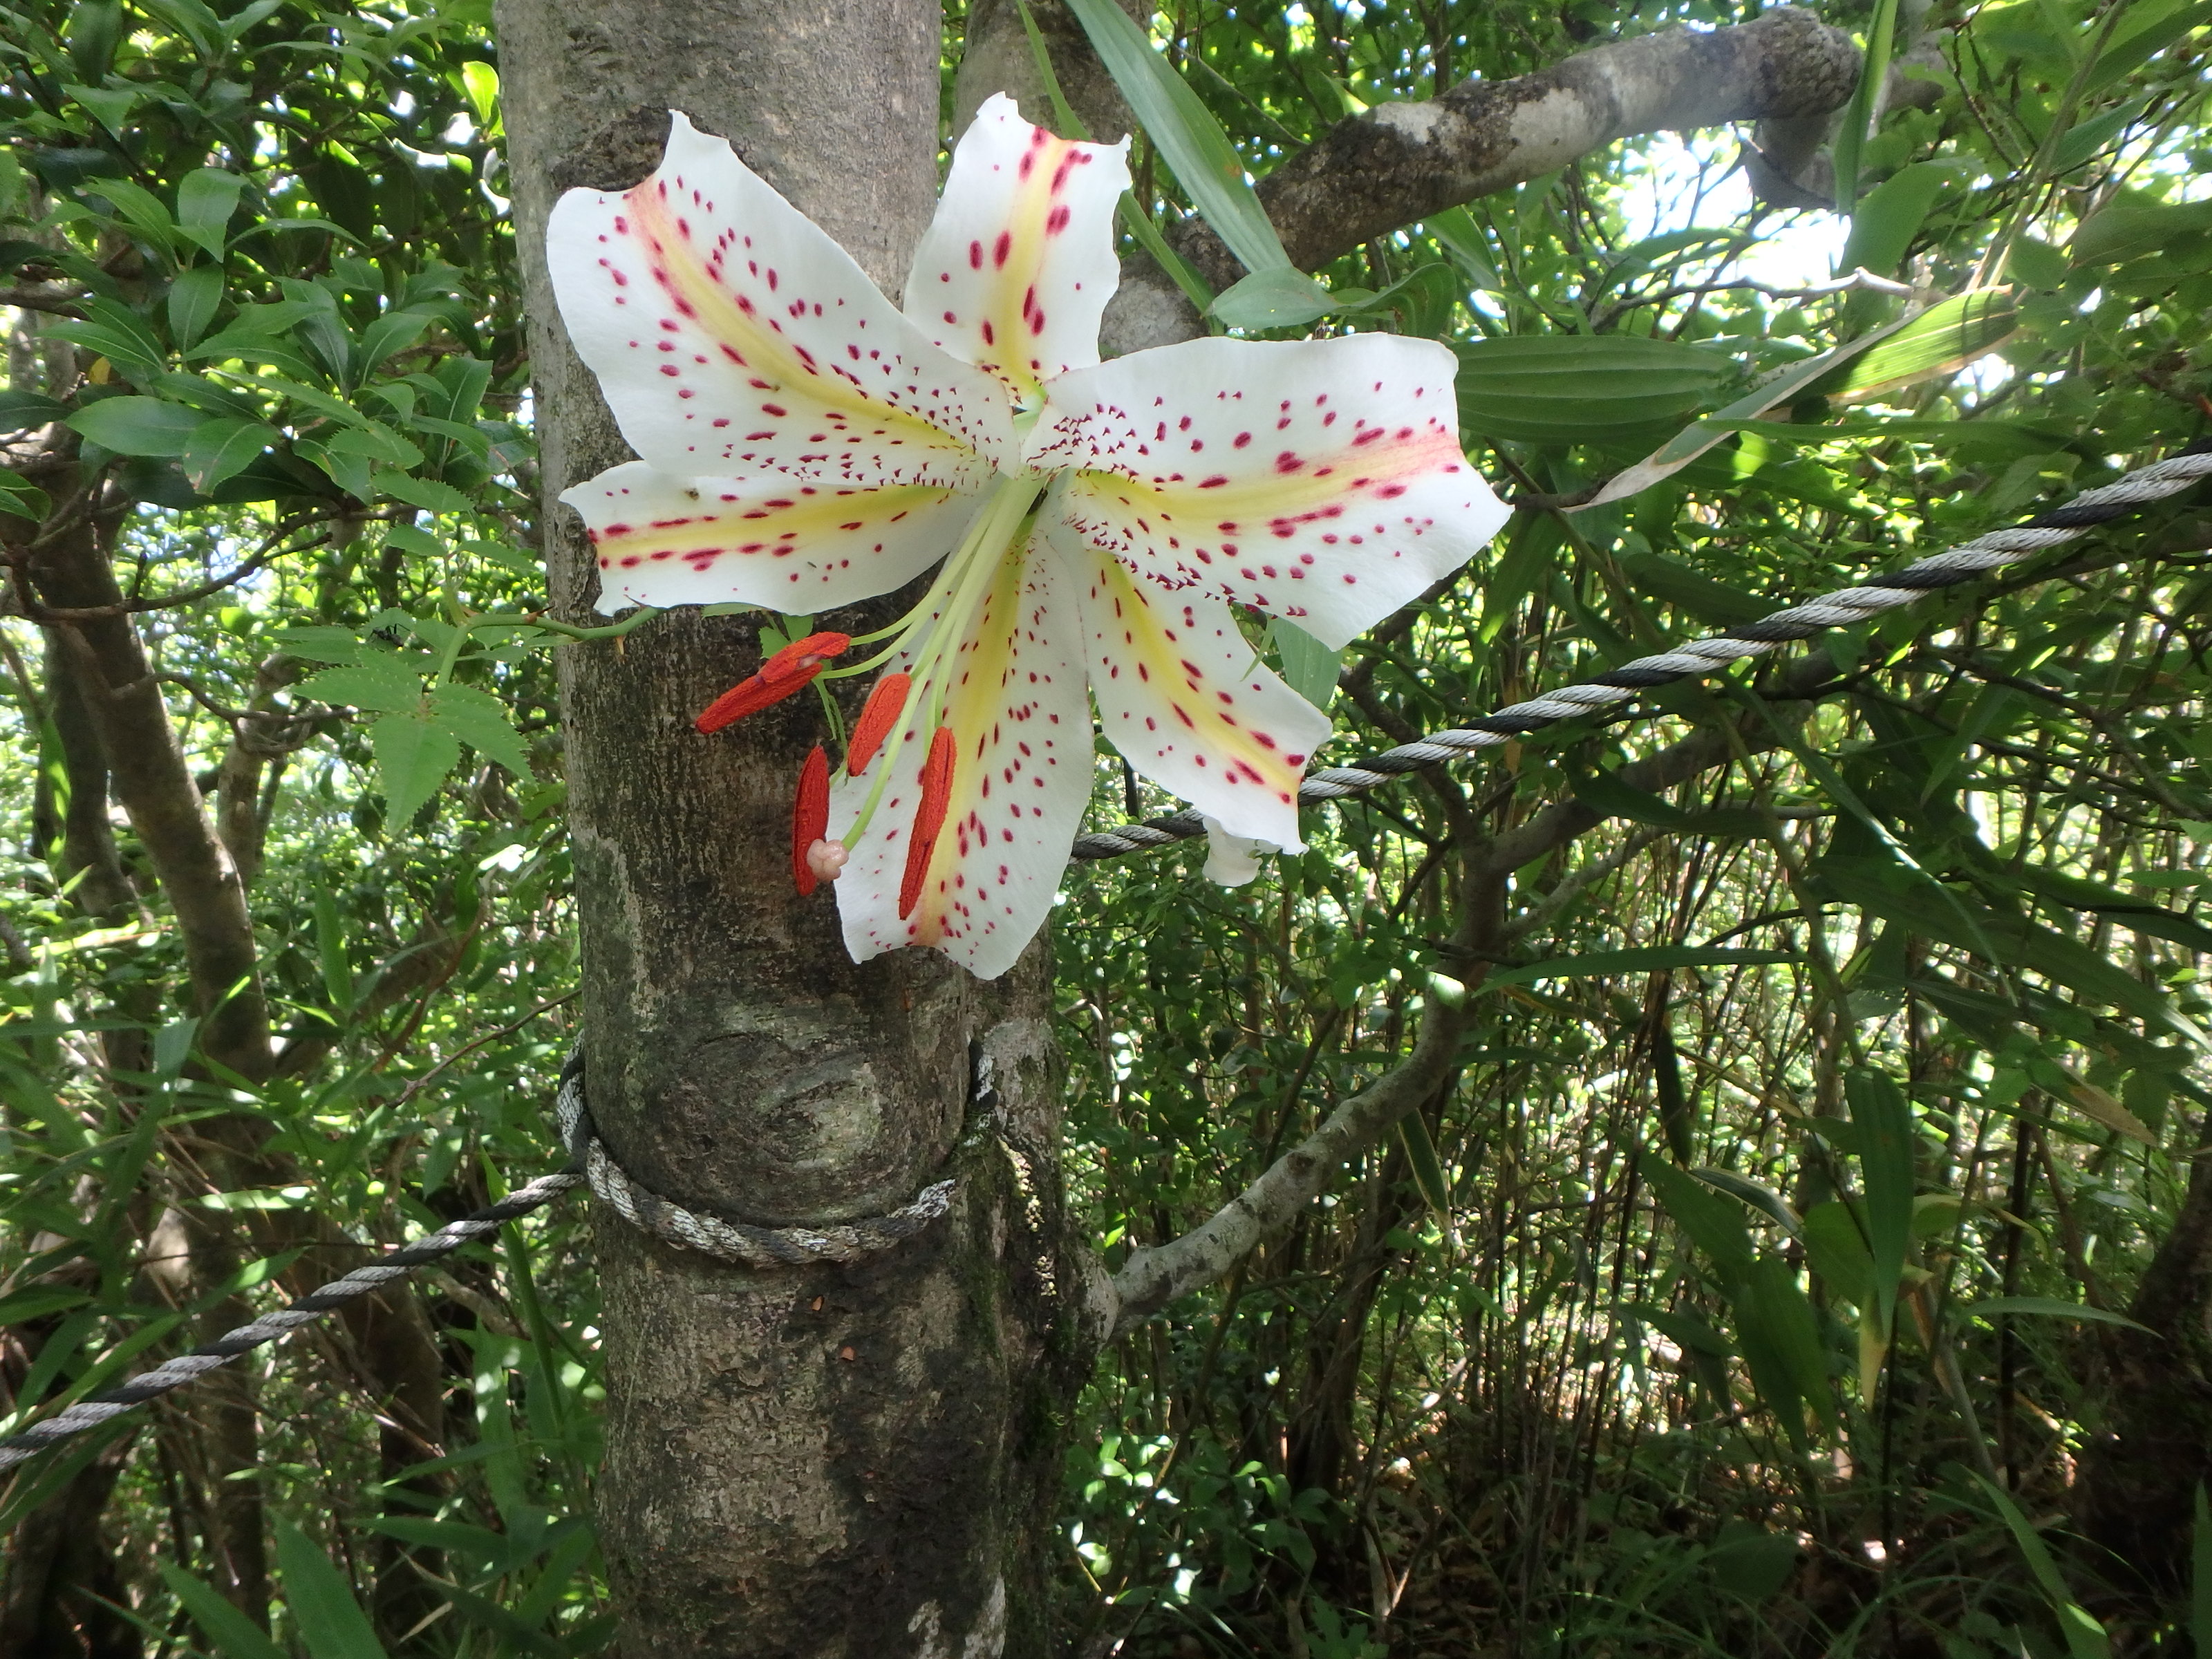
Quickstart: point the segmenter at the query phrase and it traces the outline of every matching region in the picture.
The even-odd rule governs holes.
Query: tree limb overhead
[[[1735,122],[1826,116],[1850,99],[1861,59],[1849,36],[1798,8],[1780,7],[1745,25],[1703,32],[1678,27],[1583,52],[1549,68],[1498,82],[1470,78],[1434,100],[1381,105],[1337,126],[1259,183],[1258,191],[1293,263],[1309,270],[1403,224],[1542,175],[1621,138],[1659,131],[1686,131]],[[1106,321],[1107,349],[1115,354],[1192,337],[1203,331],[1195,313],[1166,276],[1146,260],[1129,261]],[[1218,290],[1244,274],[1237,259],[1200,220],[1178,225],[1169,239]]]

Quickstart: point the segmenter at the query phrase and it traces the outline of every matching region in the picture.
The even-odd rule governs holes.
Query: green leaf
[[[424,693],[419,675],[398,659],[387,656],[367,657],[350,665],[330,668],[307,678],[298,685],[301,693],[330,702],[379,713],[420,712]]]
[[[319,966],[331,1006],[342,1012],[349,1011],[354,1003],[353,978],[346,936],[334,896],[328,890],[317,890],[313,907]]]
[[[528,745],[510,723],[506,709],[497,698],[476,687],[449,684],[433,690],[428,700],[432,719],[447,732],[526,781],[532,775]]]
[[[376,760],[380,782],[386,799],[386,833],[392,837],[402,835],[416,813],[460,762],[459,741],[426,712],[388,713],[368,728]]]
[[[180,404],[146,396],[124,395],[92,403],[65,417],[65,422],[87,439],[119,454],[168,457],[181,456],[192,434],[204,423],[205,416]]]
[[[1627,336],[1556,336],[1514,337],[1478,341],[1462,348],[1457,384],[1462,424],[1481,436],[1562,445],[1633,434],[1654,422],[1676,420],[1697,406],[1729,371],[1726,360],[1689,345]]]
[[[1685,945],[1638,947],[1599,951],[1518,965],[1492,971],[1482,982],[1485,988],[1527,984],[1547,979],[1568,979],[1667,969],[1784,963],[1798,960],[1794,953],[1782,951]]]
[[[1832,1432],[1838,1427],[1838,1413],[1817,1316],[1786,1258],[1771,1254],[1762,1256],[1746,1275],[1735,1296],[1740,1340],[1760,1392],[1793,1397],[1791,1407],[1777,1407],[1785,1417],[1785,1427],[1802,1428],[1786,1420],[1796,1401],[1803,1401]],[[1759,1377],[1763,1359],[1771,1372],[1778,1367],[1780,1376]]]
[[[1868,1242],[1879,1329],[1885,1334],[1893,1328],[1897,1293],[1911,1237],[1915,1176],[1913,1132],[1911,1108],[1902,1091],[1888,1074],[1869,1069],[1853,1069],[1845,1079],[1846,1098],[1856,1139],[1865,1194]]]
[[[456,514],[468,512],[473,505],[468,496],[453,486],[438,481],[414,477],[403,473],[380,474],[374,481],[376,490],[422,509],[438,514]]]
[[[1878,276],[1893,275],[1943,187],[1959,175],[1959,165],[1951,160],[1912,162],[1870,191],[1858,203],[1853,214],[1852,228],[1838,264],[1844,272],[1863,268]]]
[[[222,418],[204,422],[192,432],[180,454],[182,468],[195,490],[204,494],[241,471],[282,439],[282,434],[264,422],[236,418]]]
[[[1987,1492],[2017,1544],[2057,1618],[2071,1659],[2110,1659],[2110,1643],[2100,1624],[2074,1601],[2056,1562],[2035,1528],[2004,1490],[1978,1474],[1973,1477]]]
[[[366,1613],[355,1599],[349,1584],[328,1558],[293,1524],[279,1520],[275,1528],[277,1558],[288,1608],[313,1659],[388,1659]]]
[[[353,629],[334,626],[293,626],[276,630],[274,638],[291,653],[314,661],[335,664],[349,664],[362,661],[366,654],[378,654],[374,647],[366,646]]]
[[[1656,554],[1630,554],[1619,560],[1623,573],[1638,591],[1673,605],[1700,622],[1718,626],[1759,620],[1779,607],[1712,580],[1682,562]]]
[[[1250,272],[1259,272],[1291,264],[1247,178],[1242,159],[1197,94],[1153,47],[1145,31],[1113,0],[1066,0],[1106,68],[1158,150],[1201,215]]]
[[[1691,1240],[1727,1277],[1734,1278],[1750,1269],[1755,1252],[1741,1206],[1723,1198],[1692,1176],[1648,1151],[1640,1155],[1638,1168],[1665,1210]]]
[[[1439,1219],[1448,1224],[1450,1218],[1450,1183],[1425,1121],[1418,1110],[1402,1115],[1398,1123],[1399,1135],[1418,1189]]]
[[[226,1659],[287,1659],[283,1650],[257,1624],[208,1584],[172,1563],[158,1560],[155,1564],[171,1592],[185,1608],[206,1635],[214,1651]]]
[[[0,433],[11,433],[30,429],[62,419],[67,412],[67,406],[58,400],[29,391],[0,390]]]
[[[180,349],[188,348],[198,340],[221,306],[224,287],[222,273],[217,266],[198,266],[180,273],[171,284],[167,303],[172,336]]]
[[[478,60],[471,60],[462,64],[461,73],[465,89],[479,128],[489,133],[496,125],[501,80],[492,64]]]
[[[160,341],[132,310],[113,301],[97,297],[88,302],[88,319],[56,324],[48,332],[106,358],[128,378],[137,380],[150,379],[164,371],[167,358]]]
[[[1838,211],[1850,213],[1856,200],[1861,153],[1874,125],[1881,90],[1886,82],[1895,33],[1898,0],[1876,0],[1856,85],[1831,148]]]
[[[200,167],[188,173],[179,183],[177,193],[177,220],[183,234],[220,262],[227,248],[226,231],[246,181],[239,175],[212,167]]]
[[[1808,1209],[1802,1218],[1802,1234],[1808,1265],[1841,1297],[1863,1309],[1874,1305],[1874,1263],[1857,1222],[1844,1202],[1831,1200]]]
[[[2018,331],[2017,307],[2008,290],[1982,289],[1933,305],[1860,359],[1832,394],[1838,399],[1862,398],[1953,372],[2004,343]]]
[[[52,507],[47,494],[14,472],[0,469],[0,513],[39,522],[43,520]]]
[[[110,133],[119,139],[124,137],[130,125],[130,112],[145,89],[142,88],[104,88],[65,82],[64,88],[74,100],[90,112]]]
[[[418,310],[400,310],[379,316],[362,331],[353,354],[352,372],[356,380],[367,376],[393,355],[413,344],[436,319],[434,313]]]
[[[2166,252],[2174,245],[2212,230],[2212,199],[2179,204],[2154,203],[2140,198],[2123,198],[2104,207],[2078,225],[2069,247],[2075,265],[2103,265],[2118,264],[2146,254]]]
[[[1759,1182],[1734,1171],[1702,1166],[1689,1171],[1694,1177],[1768,1215],[1794,1237],[1802,1233],[1803,1219],[1779,1193]]]
[[[1270,627],[1282,669],[1282,678],[1294,692],[1326,713],[1334,696],[1345,653],[1332,649],[1295,624],[1278,617]]]
[[[1334,308],[1337,302],[1327,287],[1285,264],[1250,272],[1213,299],[1211,313],[1227,327],[1248,329],[1292,327],[1314,320]]]
[[[2107,1324],[2157,1335],[2148,1328],[2121,1314],[2051,1297],[2013,1296],[1986,1298],[1966,1305],[1962,1311],[1969,1316],[1993,1321],[1998,1316],[2034,1316]]]

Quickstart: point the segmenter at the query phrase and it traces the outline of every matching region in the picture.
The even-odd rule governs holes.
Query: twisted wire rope
[[[2090,529],[2184,490],[2212,473],[2212,441],[2201,441],[2178,454],[2142,467],[2014,527],[1987,532],[1894,572],[1863,580],[1723,633],[1677,646],[1470,721],[1465,727],[1437,732],[1352,764],[1319,769],[1304,778],[1298,794],[1302,806],[1367,792],[1397,776],[1454,760],[1632,698],[1645,690],[1716,674],[1737,660],[1765,655],[1834,628],[1851,625],[2074,540]],[[1109,859],[1206,835],[1200,813],[1188,810],[1083,834],[1074,842],[1071,855],[1080,861]]]
[[[854,1264],[914,1237],[949,1211],[955,1181],[933,1182],[908,1204],[884,1215],[817,1227],[766,1227],[689,1210],[652,1191],[625,1171],[596,1133],[585,1097],[581,1050],[563,1064],[553,1115],[572,1164],[215,1339],[44,1419],[0,1443],[0,1473],[199,1377],[533,1212],[582,1184],[627,1222],[667,1243],[751,1269]],[[2212,440],[2205,440],[2008,529],[1990,532],[1892,573],[1845,587],[1722,634],[1685,643],[1349,765],[1316,770],[1300,787],[1301,805],[1334,800],[1620,702],[1651,689],[1697,678],[1838,627],[1852,625],[2057,546],[2212,476]],[[1188,811],[1085,834],[1075,841],[1071,856],[1085,861],[1113,858],[1205,835],[1201,816]],[[993,1099],[988,1071],[978,1074],[970,1109]]]

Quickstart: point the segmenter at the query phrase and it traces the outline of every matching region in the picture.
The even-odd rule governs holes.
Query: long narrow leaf
[[[1158,151],[1199,211],[1250,272],[1291,267],[1291,262],[1246,176],[1243,161],[1218,123],[1196,94],[1152,45],[1144,30],[1111,0],[1067,0],[1098,55]]]
[[[1866,1194],[1868,1242],[1873,1269],[1872,1286],[1880,1328],[1885,1334],[1893,1328],[1898,1289],[1910,1243],[1913,1213],[1914,1164],[1911,1109],[1901,1090],[1887,1074],[1871,1070],[1855,1070],[1846,1078],[1846,1097],[1855,1129]]]
[[[368,1617],[355,1598],[349,1584],[328,1558],[295,1526],[280,1522],[276,1529],[276,1554],[283,1582],[286,1603],[313,1659],[389,1659]]]

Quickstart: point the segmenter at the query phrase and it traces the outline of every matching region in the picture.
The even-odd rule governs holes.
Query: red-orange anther
[[[910,689],[910,676],[902,671],[884,675],[872,690],[853,728],[846,763],[848,776],[857,776],[864,770],[891,729],[902,709]]]
[[[738,719],[791,696],[812,682],[828,660],[842,653],[851,644],[848,635],[824,631],[810,635],[781,648],[766,659],[760,671],[719,697],[696,718],[695,728],[702,733],[713,733]]]
[[[793,806],[791,842],[791,867],[795,885],[801,896],[811,896],[817,888],[817,878],[807,854],[814,844],[826,835],[829,809],[829,770],[826,752],[819,744],[812,749],[803,765]]]
[[[898,916],[904,921],[917,903],[948,807],[953,773],[954,740],[951,728],[939,726],[933,734],[930,747],[920,775],[921,801],[913,824],[901,888]]]
[[[758,676],[771,685],[803,669],[817,668],[822,662],[842,654],[851,644],[850,635],[837,632],[816,632],[793,641],[771,655],[763,665]]]

